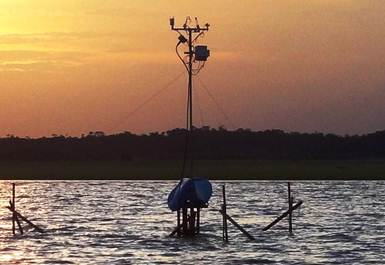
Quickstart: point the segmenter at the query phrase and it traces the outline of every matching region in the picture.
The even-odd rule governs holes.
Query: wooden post
[[[288,210],[285,212],[277,218],[274,221],[264,228],[263,227],[263,231],[266,231],[272,227],[284,218],[289,214],[289,210]],[[303,202],[301,201],[299,201],[299,202],[295,204],[292,208],[292,211],[296,210],[297,208],[301,206]]]
[[[176,233],[179,237],[184,236],[193,236],[199,233],[200,212],[200,208],[197,208],[196,212],[194,207],[186,208],[188,207],[177,210],[177,227],[171,232],[169,236],[171,237],[175,235]],[[182,213],[182,223],[181,220],[181,211]]]
[[[181,227],[180,220],[180,209],[178,209],[177,212],[177,229],[178,227],[177,232],[177,236],[179,237],[181,236],[180,225]]]
[[[180,230],[183,229],[183,223],[181,224],[177,227],[170,233],[169,237],[171,237],[178,233],[179,232],[180,232],[182,236],[183,231]],[[191,217],[188,217],[187,220],[187,222],[189,222]]]
[[[200,209],[198,206],[196,216],[196,233],[199,234],[200,232]]]
[[[21,235],[23,235],[23,229],[19,220],[17,216],[18,215],[15,216],[16,218],[15,217],[16,221],[17,224]]]
[[[187,214],[188,214],[187,208],[182,208],[182,234],[185,235],[187,234],[188,228],[188,218]]]
[[[288,182],[288,196],[289,212],[289,233],[292,234],[292,207],[293,209],[292,204],[291,187],[291,184],[292,183]]]
[[[195,234],[195,212],[193,207],[191,207],[190,210],[190,218],[188,226],[188,231],[189,229],[188,234],[190,236],[194,236]]]
[[[227,219],[237,228],[247,237],[251,240],[255,240],[255,238],[239,225],[232,217],[227,214],[224,214],[222,210],[219,210],[220,213]]]
[[[223,184],[222,187],[222,192],[223,200],[222,209],[223,215],[222,213],[223,219],[223,241],[228,242],[228,237],[227,220],[226,216],[227,214],[227,208],[226,199],[225,184]]]
[[[16,234],[15,227],[16,216],[15,211],[15,183],[12,183],[12,232],[14,236]]]
[[[7,208],[15,214],[15,219],[18,218],[25,222],[31,226],[37,231],[41,233],[44,233],[44,230],[39,227],[30,221],[25,217],[15,210],[13,210],[14,208],[14,206],[10,200],[10,204],[12,205],[5,207]]]

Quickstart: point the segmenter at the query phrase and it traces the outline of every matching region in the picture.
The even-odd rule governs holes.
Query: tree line
[[[189,141],[189,152],[194,159],[328,159],[356,159],[385,158],[385,130],[363,135],[348,135],[342,136],[333,134],[288,132],[277,130],[254,131],[249,129],[228,130],[224,128],[211,128],[207,126],[200,128],[194,128],[192,137]],[[80,137],[75,137],[56,135],[50,137],[32,138],[23,138],[10,135],[6,137],[0,138],[0,161],[43,161],[66,160],[119,160],[128,161],[136,159],[181,159],[183,156],[186,130],[177,128],[172,130],[139,135],[128,132],[108,135],[102,132],[91,132]]]

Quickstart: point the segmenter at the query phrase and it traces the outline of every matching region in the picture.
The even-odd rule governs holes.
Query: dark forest
[[[290,159],[358,159],[385,158],[385,131],[380,131],[364,135],[350,135],[342,136],[331,134],[287,132],[280,130],[253,131],[248,129],[239,129],[230,131],[223,128],[216,129],[208,127],[195,128],[189,149],[194,159],[269,159],[273,160]],[[19,138],[11,135],[0,139],[0,161],[27,161],[94,160],[115,160],[128,161],[138,159],[178,159],[183,156],[185,137],[185,129],[174,129],[160,133],[156,132],[140,135],[125,132],[106,136],[103,132],[91,132],[80,137],[70,137],[54,135],[50,137],[34,138]]]

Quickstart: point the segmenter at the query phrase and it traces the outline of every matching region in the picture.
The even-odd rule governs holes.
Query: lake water
[[[283,182],[226,182],[228,205],[228,213],[249,232],[256,237],[257,241],[250,241],[229,223],[230,242],[226,244],[222,243],[221,216],[217,211],[221,203],[221,181],[213,182],[214,193],[209,208],[202,211],[201,235],[194,239],[168,238],[175,225],[175,214],[169,211],[166,204],[167,195],[174,185],[176,181],[33,181],[18,181],[16,189],[16,207],[20,212],[45,229],[47,233],[39,234],[31,229],[23,236],[12,236],[10,212],[6,207],[11,194],[10,181],[0,181],[0,264],[195,264],[385,264],[385,181],[309,182],[293,182],[292,187],[294,198],[304,200],[303,206],[294,213],[294,236],[289,236],[287,230],[288,224],[286,219],[267,232],[262,232],[262,228],[287,209],[287,184]]]

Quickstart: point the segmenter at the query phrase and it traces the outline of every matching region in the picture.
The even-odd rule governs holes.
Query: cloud
[[[0,53],[0,71],[45,71],[62,70],[67,69],[71,67],[75,67],[79,66],[83,64],[85,60],[91,56],[89,53],[82,52],[62,51],[45,51],[23,50],[14,50],[6,51],[2,50]]]
[[[0,35],[0,42],[2,45],[7,44],[22,44],[35,43],[58,42],[76,40],[84,39],[107,38],[121,38],[128,37],[128,34],[123,34],[119,32],[99,32],[85,31],[83,32],[45,32],[41,33],[19,34],[4,34]]]
[[[42,60],[40,61],[15,61],[1,62],[0,65],[0,71],[17,71],[19,72],[32,71],[49,72],[65,70],[65,69],[82,65],[82,63],[71,61],[65,60],[67,61],[60,60],[62,61],[48,60]]]
[[[71,58],[72,59],[80,58],[83,57],[83,58],[89,56],[90,54],[86,52],[70,51],[47,51],[25,50],[0,50],[0,61],[16,60],[25,59],[39,60],[50,59],[58,60]]]

